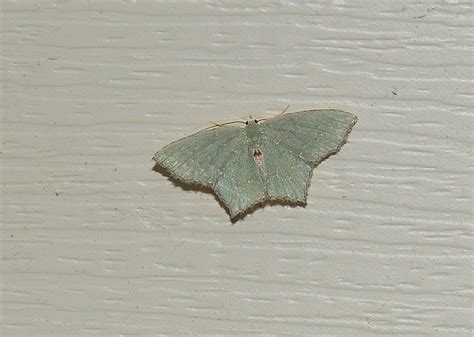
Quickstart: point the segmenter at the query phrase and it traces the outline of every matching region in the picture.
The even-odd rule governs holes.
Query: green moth
[[[231,219],[245,215],[248,210],[269,201],[273,201],[294,204],[305,204],[313,168],[330,155],[336,153],[345,142],[348,135],[357,121],[357,117],[350,113],[338,110],[325,109],[303,111],[285,114],[267,119],[254,119],[244,122],[240,121],[235,123],[245,123],[244,127],[226,124],[213,126],[171,143],[156,153],[153,158],[159,166],[167,170],[173,178],[185,183],[202,185],[211,189],[228,209]]]

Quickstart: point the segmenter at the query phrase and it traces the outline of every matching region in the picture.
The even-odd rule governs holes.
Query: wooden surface
[[[473,320],[472,159],[472,10],[470,1],[280,1],[190,2],[78,1],[2,1],[1,151],[2,185],[1,291],[1,336],[295,336],[336,335],[471,336]],[[306,208],[264,207],[233,225],[212,195],[183,190],[152,169],[153,152],[169,142],[219,121],[278,114],[289,103],[291,111],[318,108],[338,108],[358,114],[359,121],[342,150],[315,169]]]

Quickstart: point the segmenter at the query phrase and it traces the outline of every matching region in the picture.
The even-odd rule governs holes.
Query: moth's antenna
[[[205,128],[200,131],[204,131],[206,130],[215,128],[220,127],[231,124],[240,123],[245,124],[245,122],[243,121],[229,121],[231,122],[219,123],[212,122],[213,125]]]
[[[287,105],[283,111],[279,114],[280,116],[284,114],[288,109],[290,105]]]
[[[284,110],[280,113],[277,115],[279,116],[283,115],[288,109],[290,105],[287,105]],[[257,119],[257,122],[263,121],[269,118],[259,118],[261,119]]]

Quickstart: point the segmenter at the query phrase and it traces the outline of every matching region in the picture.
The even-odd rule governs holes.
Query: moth
[[[211,189],[228,210],[231,219],[235,219],[257,206],[271,201],[305,205],[313,169],[327,157],[339,151],[357,121],[357,116],[340,110],[322,109],[282,114],[272,118],[247,120],[215,125],[186,137],[177,140],[162,148],[153,157],[158,166],[168,171],[172,178],[188,184],[198,184]],[[235,126],[236,122],[244,125]]]

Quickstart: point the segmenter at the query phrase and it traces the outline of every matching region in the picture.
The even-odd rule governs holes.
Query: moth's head
[[[249,125],[255,124],[255,125],[259,123],[259,120],[252,118],[252,116],[249,116],[249,119],[246,121],[245,122],[246,126],[250,126]]]
[[[257,119],[251,118],[244,122],[246,123],[245,127],[247,134],[249,137],[253,137],[259,133],[259,120]]]

